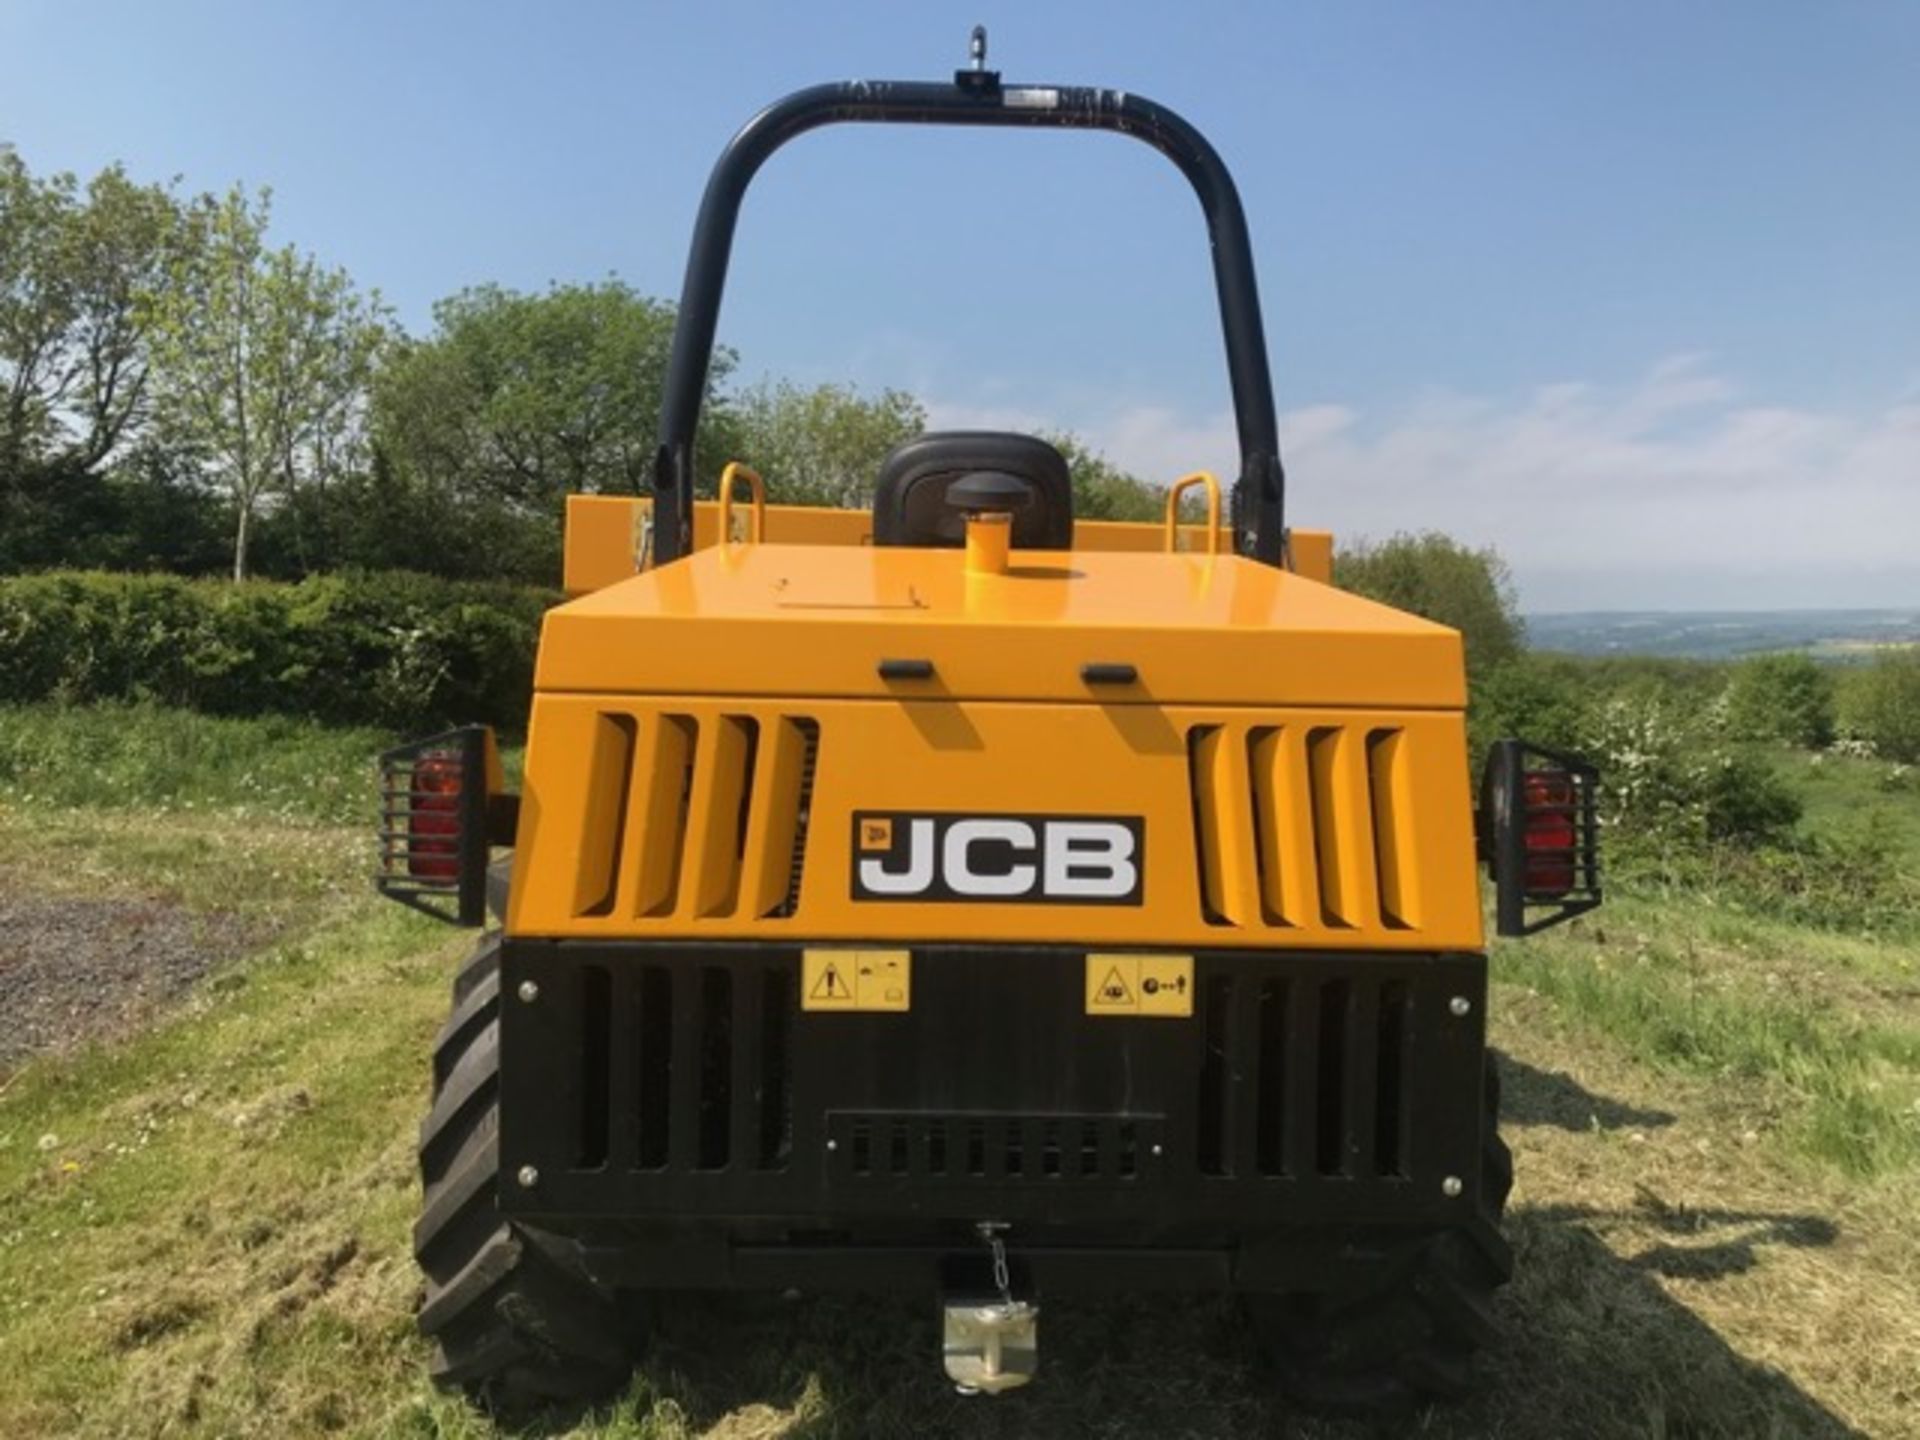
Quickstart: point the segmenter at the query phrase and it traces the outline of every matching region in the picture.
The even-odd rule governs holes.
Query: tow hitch
[[[943,1327],[943,1358],[946,1372],[961,1394],[996,1394],[1031,1381],[1038,1361],[1038,1303],[1015,1298],[1002,1232],[1008,1228],[1004,1222],[980,1222],[976,1228],[988,1250],[991,1287],[956,1276],[942,1297]]]

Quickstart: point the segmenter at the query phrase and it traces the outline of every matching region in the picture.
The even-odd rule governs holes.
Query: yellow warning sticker
[[[1192,1015],[1193,961],[1190,955],[1091,954],[1086,955],[1085,1013],[1095,1016],[1187,1017]]]
[[[803,951],[801,1006],[806,1011],[907,1011],[910,1007],[911,953],[903,950],[807,949]]]

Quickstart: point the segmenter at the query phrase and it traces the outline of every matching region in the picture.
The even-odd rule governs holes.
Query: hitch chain
[[[1010,1275],[1004,1243],[997,1231],[1005,1229],[1004,1225],[995,1226],[992,1222],[982,1222],[979,1228],[988,1246],[991,1258],[993,1283],[999,1292],[1003,1304],[1011,1308],[1014,1303],[1010,1287]]]
[[[978,1293],[949,1296],[943,1304],[943,1354],[947,1374],[961,1394],[1000,1393],[1031,1380],[1038,1360],[1037,1325],[1039,1306],[1029,1300],[1016,1300],[1012,1291],[1010,1266],[1003,1234],[1011,1228],[1006,1221],[980,1221],[973,1227],[988,1253],[992,1283],[998,1300],[989,1300]]]

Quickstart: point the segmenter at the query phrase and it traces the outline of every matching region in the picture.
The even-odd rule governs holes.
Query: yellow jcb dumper
[[[420,1148],[425,1204],[416,1235],[436,1377],[500,1404],[602,1394],[620,1385],[634,1360],[633,1297],[690,1287],[919,1289],[942,1308],[946,1370],[963,1390],[1002,1391],[1033,1375],[1045,1297],[1092,1289],[1222,1291],[1240,1297],[1284,1382],[1309,1401],[1386,1405],[1459,1392],[1511,1262],[1499,1225],[1511,1175],[1484,1038],[1487,978],[1478,858],[1493,872],[1501,931],[1534,929],[1598,903],[1590,768],[1507,741],[1494,748],[1477,806],[1469,781],[1459,634],[1331,587],[1329,538],[1287,528],[1267,359],[1243,210],[1221,158],[1187,120],[1141,96],[1097,88],[1004,84],[978,60],[949,83],[856,82],[805,89],[760,112],[722,153],[700,210],[678,319],[650,497],[577,499],[568,518],[568,601],[544,619],[521,793],[505,794],[491,735],[472,727],[388,754],[381,888],[491,930],[455,982]],[[895,450],[876,474],[870,512],[769,507],[758,476],[730,465],[717,502],[694,502],[693,444],[736,215],[751,175],[780,144],[838,121],[1093,128],[1141,139],[1175,162],[1196,191],[1210,235],[1241,456],[1227,517],[1211,476],[1188,477],[1210,504],[1204,526],[1151,525],[1076,522],[1070,466],[1043,440],[1005,433],[929,433]]]

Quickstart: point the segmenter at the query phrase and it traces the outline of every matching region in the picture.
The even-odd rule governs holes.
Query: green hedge
[[[0,702],[145,700],[228,716],[279,713],[406,732],[478,720],[518,733],[525,725],[540,616],[558,597],[551,592],[502,584],[448,581],[409,573],[337,574],[294,583],[194,581],[159,575],[58,572],[0,579]]]

